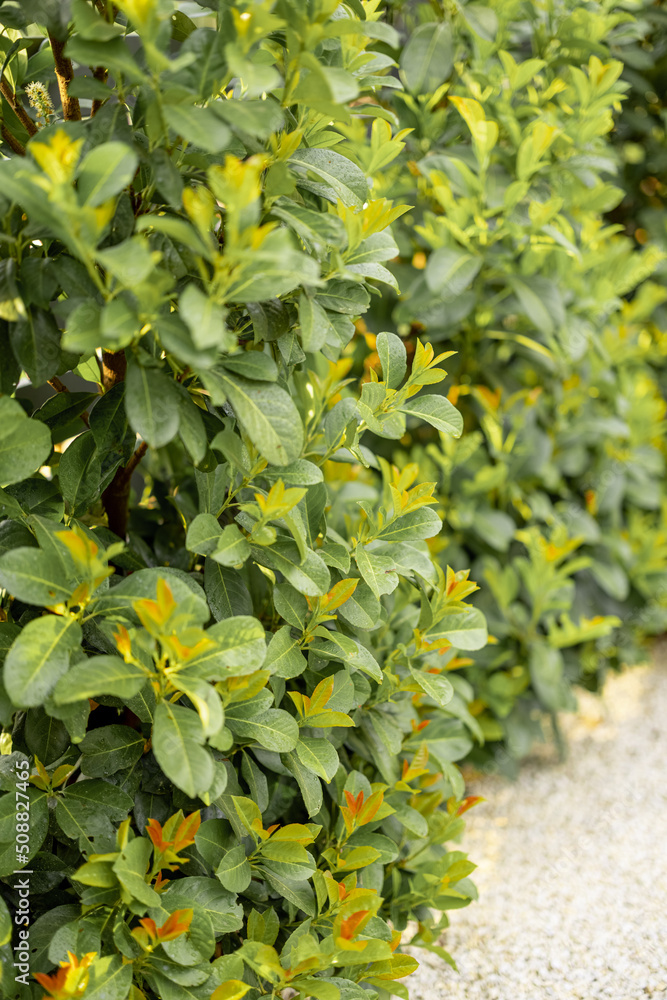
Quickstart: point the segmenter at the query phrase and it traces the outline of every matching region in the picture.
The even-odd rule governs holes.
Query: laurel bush
[[[238,1000],[280,995],[349,1000],[408,995],[400,980],[417,966],[399,947],[409,921],[411,941],[447,957],[436,941],[450,911],[475,898],[471,863],[456,846],[470,804],[456,762],[468,754],[481,732],[467,708],[473,689],[453,672],[459,654],[485,645],[485,618],[466,601],[475,588],[463,566],[441,567],[430,549],[442,526],[433,487],[415,463],[398,468],[366,443],[396,440],[423,421],[454,438],[462,432],[462,416],[439,389],[446,355],[421,342],[411,354],[391,328],[374,341],[382,365],[362,381],[351,372],[355,322],[393,278],[385,264],[399,253],[389,228],[407,209],[377,194],[375,178],[402,152],[405,136],[376,96],[393,84],[400,35],[382,18],[378,0],[250,0],[181,6],[166,0],[27,0],[0,6],[3,36],[0,286],[1,383],[0,410],[0,551],[3,755],[0,761],[0,934],[4,996],[61,1000]]]

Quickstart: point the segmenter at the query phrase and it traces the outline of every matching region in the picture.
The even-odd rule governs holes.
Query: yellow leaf
[[[249,991],[251,987],[245,983],[239,980],[231,979],[219,985],[211,995],[211,1000],[240,1000]]]

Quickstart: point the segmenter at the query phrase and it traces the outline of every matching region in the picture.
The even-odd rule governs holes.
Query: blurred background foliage
[[[454,665],[475,688],[472,706],[488,742],[475,759],[494,753],[510,768],[541,732],[545,714],[573,707],[572,683],[596,689],[607,669],[642,659],[648,638],[663,631],[667,620],[667,544],[664,478],[665,299],[665,108],[667,13],[658,3],[511,2],[391,3],[389,19],[408,40],[399,59],[404,90],[386,88],[381,99],[409,132],[403,154],[375,176],[376,193],[414,206],[393,227],[401,255],[390,264],[402,293],[378,295],[359,329],[359,358],[378,332],[393,324],[409,348],[422,338],[456,352],[447,364],[456,384],[448,396],[464,413],[465,433],[455,442],[425,427],[409,428],[397,451],[376,443],[395,464],[419,463],[422,477],[438,482],[446,531],[433,543],[444,564],[471,565],[482,590],[474,599],[487,617],[492,638],[487,648]]]

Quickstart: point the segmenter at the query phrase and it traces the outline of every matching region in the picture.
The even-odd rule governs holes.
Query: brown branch
[[[0,127],[0,131],[3,141],[7,143],[14,152],[19,155],[24,156],[26,152],[25,148],[19,140],[14,136],[3,122]]]
[[[69,85],[73,77],[73,69],[71,60],[65,56],[64,51],[65,43],[57,39],[50,33],[49,38],[53,54],[64,120],[81,120],[81,113],[78,98],[70,96],[68,91]]]
[[[124,381],[126,372],[127,364],[126,358],[124,350],[115,352],[107,351],[103,351],[102,360],[102,373],[103,386],[106,392],[119,382]]]
[[[133,472],[147,450],[146,442],[142,442],[136,450],[125,467],[118,467],[111,483],[102,494],[102,502],[107,515],[108,527],[123,540],[126,536],[129,510],[130,484]],[[125,379],[127,362],[124,350],[114,352],[102,351],[102,380],[105,391],[109,391],[114,386]]]
[[[32,118],[25,110],[22,104],[3,75],[0,81],[0,90],[19,120],[30,136],[36,135],[38,127]]]
[[[99,66],[93,69],[93,77],[97,80],[104,84],[107,82],[108,72],[106,67],[102,66]],[[95,116],[95,115],[105,101],[101,99],[95,98],[92,103],[91,112],[91,117]]]
[[[120,478],[124,481],[130,482],[132,474],[141,460],[145,455],[148,449],[148,445],[144,440],[141,443],[133,454],[128,463],[122,470],[122,475]]]
[[[147,444],[142,442],[132,456],[126,467],[121,467],[117,470],[111,483],[102,494],[102,500],[107,516],[108,528],[122,539],[126,538],[129,509],[129,499],[132,474],[147,450]]]

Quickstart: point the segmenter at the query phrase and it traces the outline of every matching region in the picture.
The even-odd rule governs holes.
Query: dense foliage
[[[417,465],[377,459],[367,440],[395,441],[424,420],[446,436],[461,434],[462,417],[441,391],[443,355],[420,343],[409,353],[393,331],[374,340],[381,366],[362,384],[350,374],[354,322],[392,277],[385,264],[399,252],[388,228],[406,209],[379,196],[375,179],[401,152],[405,136],[374,96],[389,83],[401,37],[381,18],[377,0],[234,0],[184,12],[167,0],[30,0],[0,5],[3,34],[0,290],[2,357],[0,409],[0,550],[3,756],[0,760],[0,931],[3,993],[8,997],[101,1000],[239,1000],[283,991],[330,1000],[406,994],[400,981],[417,963],[397,949],[409,919],[419,921],[413,940],[444,955],[435,941],[447,918],[431,914],[466,905],[475,895],[466,856],[446,844],[459,838],[468,805],[456,761],[469,753],[480,729],[468,709],[471,685],[443,669],[486,642],[484,616],[465,602],[475,588],[465,569],[435,565],[428,544],[442,530],[433,489]]]
[[[399,59],[406,90],[385,95],[402,126],[411,129],[404,153],[385,168],[377,192],[415,206],[394,225],[401,260],[391,265],[403,294],[377,299],[366,322],[372,332],[393,324],[409,346],[422,337],[458,352],[449,364],[456,383],[448,396],[464,413],[465,432],[459,440],[444,439],[418,427],[392,453],[393,462],[418,464],[425,478],[438,481],[446,528],[437,543],[443,563],[471,565],[493,641],[462,668],[476,695],[471,707],[488,741],[504,740],[500,760],[523,755],[540,730],[540,714],[573,706],[572,681],[596,687],[608,664],[637,661],[643,637],[663,631],[667,620],[667,559],[664,427],[665,401],[660,386],[667,345],[655,312],[667,295],[655,272],[665,257],[648,232],[664,240],[663,196],[664,116],[657,93],[664,78],[664,12],[653,4],[590,3],[572,0],[530,4],[505,0],[485,6],[399,2],[392,4],[392,21],[408,39]],[[632,209],[648,197],[643,229]],[[614,124],[629,93],[618,135]],[[648,138],[648,170],[639,155]],[[624,200],[621,167],[630,188]]]

